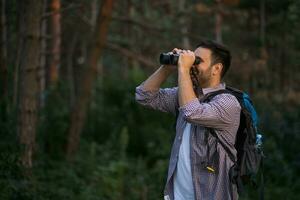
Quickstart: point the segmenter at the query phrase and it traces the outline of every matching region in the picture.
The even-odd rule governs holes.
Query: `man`
[[[236,200],[238,197],[236,185],[231,182],[229,174],[230,169],[234,164],[221,144],[217,142],[216,138],[209,134],[208,130],[213,128],[218,137],[236,157],[236,150],[234,146],[236,134],[239,126],[241,108],[239,103],[233,95],[226,93],[217,95],[208,102],[200,101],[208,94],[215,91],[225,89],[225,83],[221,82],[223,78],[230,66],[231,58],[230,52],[222,45],[212,41],[204,41],[199,44],[194,52],[175,48],[174,51],[180,55],[177,66],[162,66],[145,81],[141,85],[136,88],[136,100],[141,104],[154,109],[175,114],[177,115],[176,136],[172,148],[167,179],[164,191],[164,200]],[[167,78],[171,73],[178,70],[178,87],[161,89],[160,86]],[[200,57],[201,62],[197,65],[193,65],[196,56]]]

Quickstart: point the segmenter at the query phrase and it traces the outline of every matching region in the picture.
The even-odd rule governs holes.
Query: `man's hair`
[[[223,45],[214,41],[210,40],[202,40],[197,46],[198,49],[199,47],[206,48],[210,50],[211,50],[211,59],[212,65],[219,63],[222,63],[223,66],[221,74],[221,78],[223,78],[230,66],[231,62],[231,55],[229,50]]]

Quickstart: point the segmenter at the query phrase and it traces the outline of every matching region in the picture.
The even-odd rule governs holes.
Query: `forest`
[[[194,50],[200,40],[209,39],[225,44],[231,51],[232,55],[231,67],[224,80],[228,85],[241,89],[251,96],[259,117],[259,131],[263,134],[264,162],[264,195],[266,200],[300,200],[300,153],[300,8],[300,1],[296,0],[0,0],[0,183],[0,199],[24,200],[31,199],[126,200],[150,200],[163,199],[163,190],[166,179],[172,143],[175,135],[174,125],[175,117],[140,106],[135,99],[135,88],[140,84],[159,67],[159,55],[163,52],[168,52],[175,48]],[[240,200],[258,199],[258,189],[248,187]],[[172,87],[177,85],[177,75],[170,77],[162,87]]]

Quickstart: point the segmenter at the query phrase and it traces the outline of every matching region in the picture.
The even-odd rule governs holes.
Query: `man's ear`
[[[221,74],[219,75],[221,75],[223,67],[222,63],[218,63],[214,65],[213,71],[213,75]]]

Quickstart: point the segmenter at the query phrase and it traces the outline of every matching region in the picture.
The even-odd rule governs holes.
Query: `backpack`
[[[240,124],[237,133],[235,143],[234,145],[237,151],[237,161],[234,157],[227,146],[222,142],[218,138],[217,134],[215,133],[214,129],[210,129],[210,133],[215,137],[225,150],[230,158],[235,164],[230,170],[229,175],[232,182],[236,184],[238,189],[238,193],[241,194],[244,189],[244,185],[248,184],[257,188],[258,186],[258,181],[259,169],[261,169],[260,178],[260,199],[264,199],[263,190],[263,159],[264,157],[262,145],[262,135],[258,131],[258,117],[252,102],[249,96],[245,93],[235,88],[227,86],[225,90],[220,90],[210,93],[202,99],[203,102],[208,102],[214,97],[219,94],[229,93],[235,96],[239,103],[241,107]]]
[[[262,135],[258,131],[258,117],[252,102],[249,96],[245,93],[237,89],[232,87],[226,86],[226,89],[213,92],[209,93],[203,97],[202,102],[206,103],[210,101],[217,95],[227,93],[234,95],[238,101],[241,107],[240,122],[236,137],[235,143],[234,145],[237,151],[237,160],[226,145],[218,139],[218,135],[215,133],[214,129],[209,128],[209,133],[216,138],[218,143],[220,143],[230,158],[234,163],[233,167],[230,169],[229,174],[230,179],[233,183],[237,185],[238,192],[241,196],[244,190],[244,185],[250,185],[256,188],[258,187],[258,177],[260,174],[260,199],[264,199],[263,160],[264,156],[263,152],[262,143]],[[176,113],[176,120],[177,122],[178,113]]]

